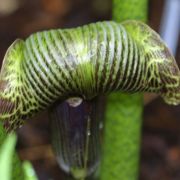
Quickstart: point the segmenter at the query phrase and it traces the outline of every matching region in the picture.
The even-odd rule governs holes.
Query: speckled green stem
[[[131,19],[138,20],[146,22],[147,21],[148,7],[148,0],[113,0],[112,13],[112,19],[118,22],[120,22]]]
[[[101,171],[101,180],[134,180],[138,179],[139,165],[139,159],[140,141],[142,120],[143,102],[142,94],[132,94],[114,93],[107,97],[106,118],[106,122],[105,127],[104,138],[103,157]],[[144,21],[146,21],[147,17],[147,0],[113,0],[113,7],[112,12],[113,16],[113,20],[120,22],[129,19],[134,19]]]

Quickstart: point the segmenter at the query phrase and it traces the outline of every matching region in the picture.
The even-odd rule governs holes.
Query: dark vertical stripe
[[[69,35],[70,31],[66,30],[62,30],[64,31],[58,31],[60,34],[62,41],[61,41],[63,45],[63,47],[67,53],[67,57],[65,58],[66,66],[67,69],[65,70],[69,71],[70,79],[71,77],[70,83],[75,83],[73,84],[74,90],[74,92],[77,93],[79,89],[78,85],[76,80],[79,78],[75,78],[74,75],[75,68],[77,65],[76,58],[72,48],[73,48],[72,45],[71,39]]]
[[[109,88],[110,90],[111,88],[111,84],[114,72],[115,60],[115,47],[116,49],[115,42],[115,37],[116,39],[114,25],[113,21],[112,23],[110,23],[106,22],[107,29],[109,29],[108,40],[109,46],[108,53],[109,51],[108,56],[109,54],[108,58],[107,56],[108,62],[106,63],[108,68],[107,69],[107,75],[106,79],[104,83],[105,84],[103,90],[103,92],[107,92]]]
[[[49,40],[49,42],[46,38],[47,35],[48,37],[48,32],[44,32],[41,36],[40,40],[38,37],[38,42],[37,42],[39,47],[38,52],[38,53],[40,57],[44,63],[46,68],[48,68],[48,70],[46,69],[45,70],[47,73],[49,77],[50,83],[52,83],[52,88],[53,88],[56,95],[58,98],[61,94],[65,94],[66,91],[63,89],[63,85],[59,82],[57,76],[56,77],[55,66],[53,69],[52,65],[55,61],[53,56],[52,55],[50,47],[53,48],[54,48],[54,44]],[[45,48],[41,48],[44,46],[40,45],[43,43],[46,44],[46,50]]]
[[[120,45],[120,48],[121,46],[120,51],[116,51],[120,53],[118,54],[117,52],[116,57],[119,63],[118,62],[118,66],[115,80],[114,81],[112,88],[112,90],[116,90],[120,87],[118,86],[121,81],[122,68],[124,53],[125,47],[123,41],[123,36],[122,27],[120,26],[119,25],[118,30],[120,39],[117,43],[118,48]]]
[[[129,71],[130,73],[126,83],[126,85],[124,89],[128,91],[131,91],[131,88],[135,78],[134,74],[135,75],[136,66],[137,54],[138,53],[137,50],[138,52],[136,44],[132,41],[132,47],[133,45],[132,49],[133,47],[132,56],[132,63],[131,63]]]
[[[96,73],[97,71],[95,78],[96,76],[96,88],[98,93],[101,85],[100,82],[101,84],[101,79],[102,79],[101,77],[103,76],[102,71],[104,66],[104,62],[105,46],[104,46],[106,42],[106,40],[104,39],[106,39],[104,31],[102,26],[101,23],[96,23],[97,35],[98,39],[97,40],[98,45],[97,50],[97,60]]]
[[[53,57],[47,56],[46,57],[46,53],[48,53],[48,49],[45,49],[44,46],[47,46],[47,43],[44,38],[43,33],[39,33],[35,34],[33,39],[32,42],[32,43],[34,42],[36,44],[37,48],[33,48],[34,52],[36,56],[36,59],[38,63],[36,63],[37,67],[38,65],[41,71],[42,69],[42,74],[40,71],[40,77],[43,73],[43,77],[44,76],[46,77],[42,78],[46,80],[47,90],[47,91],[49,94],[53,94],[54,99],[56,99],[60,95],[58,91],[56,90],[57,88],[59,89],[56,84],[55,85],[54,78],[52,76],[52,72],[50,67],[50,63],[49,65],[48,62],[52,62],[53,59],[50,59]],[[34,62],[36,62],[35,60]]]
[[[50,33],[50,37],[51,37],[55,48],[57,52],[56,51],[58,58],[55,58],[56,62],[58,66],[59,72],[59,76],[61,73],[61,79],[58,75],[58,80],[61,81],[64,86],[64,87],[67,92],[71,90],[72,91],[74,92],[75,90],[75,82],[73,82],[71,74],[70,68],[67,63],[66,60],[67,56],[68,57],[67,53],[68,53],[64,46],[64,42],[59,32],[60,31],[52,30]]]
[[[34,87],[39,93],[43,98],[47,104],[50,103],[49,99],[48,99],[46,94],[45,94],[43,90],[44,89],[44,85],[42,88],[42,83],[40,82],[39,81],[37,74],[37,72],[35,70],[33,65],[32,64],[31,57],[28,55],[32,53],[28,52],[28,49],[25,53],[28,60],[25,68],[26,74],[28,77],[28,78],[34,86]],[[27,70],[28,68],[28,72]]]
[[[134,54],[133,53],[133,47],[134,49],[131,37],[129,35],[127,36],[128,40],[128,51],[127,62],[126,66],[125,75],[123,81],[124,85],[123,83],[122,89],[125,91],[127,89],[128,83],[127,85],[128,79],[131,79],[132,78],[130,73],[131,73],[130,69],[132,68],[132,63]]]
[[[102,23],[100,23],[99,26],[100,27],[102,31],[101,31],[103,39],[102,40],[100,43],[100,58],[101,64],[100,62],[100,67],[98,75],[100,77],[99,82],[98,81],[99,86],[98,88],[99,92],[103,92],[103,89],[105,85],[104,83],[107,77],[106,78],[107,65],[106,65],[108,61],[107,57],[108,57],[109,44],[108,41],[108,34],[106,26]]]
[[[122,52],[121,61],[119,71],[120,69],[120,75],[119,82],[117,82],[117,84],[116,88],[119,88],[117,89],[122,90],[122,88],[121,88],[123,85],[124,84],[123,79],[125,78],[126,74],[125,74],[126,72],[128,60],[127,57],[128,59],[128,41],[127,34],[124,28],[122,27],[121,26],[122,30],[121,32],[122,36],[122,47],[123,45]]]

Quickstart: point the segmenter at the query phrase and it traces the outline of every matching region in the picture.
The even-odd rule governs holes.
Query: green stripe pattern
[[[48,107],[58,100],[63,100],[69,97],[79,96],[88,100],[93,98],[100,94],[107,93],[114,91],[137,92],[142,91],[155,92],[161,94],[167,103],[176,104],[180,104],[180,73],[173,57],[158,35],[146,25],[137,21],[126,21],[121,24],[111,21],[105,21],[82,26],[77,28],[52,30],[35,33],[25,40],[16,40],[11,46],[6,53],[1,71],[0,88],[0,119],[4,120],[4,125],[8,131],[21,126],[25,119]]]

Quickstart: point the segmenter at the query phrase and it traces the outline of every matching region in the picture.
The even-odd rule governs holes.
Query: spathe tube
[[[66,172],[66,175],[78,180],[89,179],[94,180],[98,173],[100,163],[101,159],[101,153],[103,129],[104,99],[103,97],[99,97],[92,100],[84,100],[80,98],[71,98],[61,103],[56,103],[49,111],[52,128],[51,127],[52,141],[52,146],[55,153],[56,159],[59,165],[64,172]]]

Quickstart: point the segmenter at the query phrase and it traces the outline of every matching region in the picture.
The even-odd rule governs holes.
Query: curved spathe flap
[[[122,23],[122,24],[129,33],[134,40],[136,41],[138,46],[143,49],[145,58],[149,61],[148,64],[149,67],[153,73],[151,73],[151,77],[147,76],[149,77],[144,76],[148,79],[149,83],[149,84],[153,84],[154,81],[158,83],[154,83],[157,88],[159,86],[161,90],[159,92],[165,101],[166,103],[176,105],[180,104],[180,72],[176,62],[173,56],[168,48],[165,43],[155,31],[145,24],[139,21],[130,20]],[[151,91],[150,87],[149,90]]]

